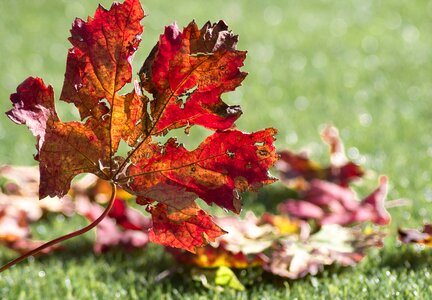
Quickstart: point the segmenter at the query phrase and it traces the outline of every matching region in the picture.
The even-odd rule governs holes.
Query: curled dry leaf
[[[239,106],[230,106],[222,101],[221,95],[238,87],[247,75],[241,69],[247,52],[236,50],[237,38],[223,21],[213,24],[207,23],[200,29],[193,21],[181,31],[175,23],[166,27],[164,32],[139,71],[139,81],[134,81],[132,91],[124,95],[118,93],[132,80],[131,60],[141,41],[143,11],[138,0],[125,0],[123,4],[115,1],[109,10],[99,6],[94,16],[86,21],[78,18],[73,23],[69,40],[73,46],[68,53],[65,77],[60,99],[74,105],[80,112],[80,121],[62,122],[55,111],[53,88],[36,77],[28,77],[10,97],[14,108],[6,114],[15,123],[26,124],[37,139],[35,157],[40,163],[40,176],[39,197],[63,197],[68,191],[73,178],[80,173],[92,173],[123,188],[129,193],[139,196],[153,216],[154,229],[160,236],[150,235],[153,241],[165,244],[172,240],[170,235],[179,230],[179,223],[172,222],[166,213],[177,206],[169,204],[184,192],[187,199],[192,194],[194,199],[200,197],[209,204],[215,204],[238,213],[241,209],[239,193],[256,189],[275,180],[267,172],[277,159],[273,143],[276,130],[271,128],[248,134],[234,129],[236,120],[242,115]],[[187,224],[194,224],[196,231],[177,236],[182,239],[172,245],[192,250],[201,245],[208,239],[202,235],[204,229],[209,240],[224,233],[198,208]],[[189,151],[173,137],[161,144],[154,140],[173,129],[182,128],[188,133],[190,127],[198,125],[209,129],[214,132],[194,150]],[[131,149],[124,157],[117,154],[121,140]],[[166,187],[166,196],[159,193],[161,186]],[[174,226],[169,231],[165,226]],[[192,207],[190,203],[183,207]]]
[[[280,173],[281,180],[290,188],[301,191],[308,189],[310,182],[314,179],[318,179],[334,183],[341,186],[346,187],[354,180],[362,177],[364,173],[360,166],[348,160],[344,151],[344,146],[339,136],[338,130],[334,127],[330,126],[326,126],[321,134],[322,139],[329,146],[330,154],[330,165],[326,166],[322,166],[318,163],[309,159],[305,153],[295,153],[289,150],[279,151],[280,157],[275,166]]]
[[[408,243],[421,244],[430,247],[432,247],[432,225],[430,224],[426,224],[421,231],[414,229],[400,229],[398,230],[399,236],[399,240],[400,240],[404,243]]]

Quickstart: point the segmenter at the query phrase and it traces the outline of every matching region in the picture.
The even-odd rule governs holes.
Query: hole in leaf
[[[59,117],[63,122],[67,122],[76,121],[80,120],[80,115],[78,110],[76,106],[70,103],[65,102],[61,101],[58,101],[55,103],[56,111]]]
[[[150,120],[153,121],[153,118],[151,112],[151,102],[149,102],[151,101],[147,102],[146,110]]]
[[[130,152],[130,148],[127,144],[123,139],[121,139],[119,145],[118,149],[116,154],[122,156],[126,156],[128,152],[129,150]]]
[[[168,140],[168,139],[173,137],[177,138],[178,143],[183,144],[186,149],[190,151],[196,149],[202,141],[213,133],[213,131],[207,129],[199,126],[192,126],[189,130],[189,135],[184,134],[184,129],[186,128],[181,128],[175,129],[168,131],[166,135],[160,136],[152,136],[153,142],[157,143],[165,144]]]
[[[207,56],[212,56],[213,54],[214,53],[200,52],[196,52],[198,53],[193,53],[189,55],[192,57]]]
[[[229,150],[227,150],[226,153],[227,154],[230,159],[231,157],[231,159],[235,157],[235,153]]]
[[[111,109],[111,106],[107,99],[103,99],[98,102],[101,103],[105,105],[108,109]]]
[[[189,89],[188,89],[178,96],[177,97],[175,102],[181,106],[179,107],[183,109],[186,103],[190,98],[193,93],[198,89],[198,86],[196,84],[195,86]]]
[[[261,156],[265,157],[269,155],[269,152],[267,150],[261,149],[257,151],[258,155]]]

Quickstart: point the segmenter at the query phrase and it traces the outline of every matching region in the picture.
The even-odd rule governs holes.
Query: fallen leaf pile
[[[282,180],[291,188],[299,192],[298,199],[290,199],[280,204],[279,211],[301,219],[315,219],[320,225],[331,224],[349,225],[362,222],[369,221],[379,225],[387,225],[390,221],[390,216],[383,205],[387,195],[388,183],[387,177],[381,176],[379,180],[379,186],[375,191],[361,200],[359,200],[355,191],[349,185],[352,181],[360,179],[364,173],[360,167],[347,159],[342,141],[340,139],[336,128],[328,126],[321,133],[323,141],[327,143],[330,149],[330,166],[323,167],[308,158],[303,154],[295,154],[289,151],[281,151],[281,157],[276,166],[281,175]]]
[[[87,175],[73,184],[69,194],[61,198],[46,198],[40,201],[38,196],[39,176],[39,169],[34,167],[1,166],[0,171],[1,186],[0,201],[0,243],[12,249],[24,253],[41,245],[43,242],[32,239],[30,224],[36,222],[48,213],[61,213],[71,218],[75,213],[91,221],[99,217],[104,209],[103,203],[107,201],[111,192],[108,184],[93,175]],[[139,212],[127,206],[126,200],[134,198],[130,194],[120,189],[117,194],[114,206],[107,217],[97,227],[94,249],[96,253],[101,253],[115,246],[122,246],[127,248],[142,247],[149,241],[148,232],[151,227],[151,219]],[[49,252],[52,248],[45,251]]]
[[[322,226],[316,232],[312,232],[311,227],[307,222],[299,220],[291,220],[288,216],[266,214],[261,218],[257,218],[252,212],[248,212],[243,220],[235,217],[217,218],[216,223],[229,233],[217,239],[217,241],[206,247],[200,249],[194,254],[175,249],[169,250],[179,262],[205,268],[213,268],[223,266],[233,268],[246,268],[258,266],[276,275],[292,279],[296,279],[309,274],[317,274],[325,265],[338,264],[344,266],[353,266],[365,256],[365,250],[370,247],[378,247],[382,245],[383,234],[358,227],[345,227],[335,224]]]
[[[40,201],[38,196],[39,178],[38,168],[30,167],[17,167],[4,165],[0,167],[0,181],[1,185],[0,200],[0,243],[8,247],[21,253],[24,253],[39,246],[44,243],[43,241],[33,240],[29,224],[38,221],[41,217],[48,212],[62,213],[66,215],[71,215],[75,209],[70,197],[63,197],[61,200],[57,198],[46,198]],[[45,253],[55,249],[51,247],[45,250]]]
[[[263,270],[279,276],[291,279],[301,278],[309,274],[315,275],[327,265],[354,266],[366,256],[367,250],[372,247],[382,247],[385,234],[372,225],[387,225],[390,221],[390,216],[384,205],[388,188],[386,176],[380,177],[378,186],[374,192],[360,200],[349,184],[354,180],[358,180],[365,174],[360,167],[346,158],[343,145],[339,137],[337,129],[329,126],[322,133],[322,138],[330,147],[331,165],[324,167],[309,159],[303,154],[296,154],[290,151],[283,151],[276,166],[284,183],[297,194],[296,199],[288,199],[278,205],[279,215],[266,213],[259,218],[251,212],[246,212],[244,218],[232,217],[217,218],[215,223],[228,232],[206,247],[199,249],[195,255],[178,249],[169,249],[178,262],[204,268],[216,268],[225,267],[237,269],[242,268],[259,267]],[[206,277],[210,273],[205,271]]]
[[[359,180],[364,172],[354,163],[345,161],[342,165],[349,165],[358,171],[354,177],[349,175],[350,179],[335,172],[318,172],[313,175],[304,168],[300,171],[295,159],[292,168],[295,172],[289,169],[290,161],[282,156],[277,166],[288,189],[297,192],[297,197],[287,199],[278,205],[278,214],[266,213],[259,217],[249,210],[241,217],[235,216],[215,217],[208,226],[212,226],[213,222],[226,233],[204,247],[196,248],[196,254],[177,248],[178,237],[172,237],[172,247],[164,248],[182,265],[193,266],[191,276],[205,286],[218,290],[226,286],[240,290],[245,288],[234,270],[252,268],[288,279],[297,279],[309,274],[315,275],[328,265],[354,266],[366,256],[369,248],[382,247],[385,234],[376,227],[391,222],[384,203],[387,193],[387,178],[383,176],[379,178],[380,183],[377,189],[361,200],[349,184],[353,180]],[[48,213],[61,213],[69,217],[77,214],[93,222],[102,212],[111,192],[109,183],[90,174],[74,182],[68,194],[60,199],[38,200],[38,168],[3,166],[0,170],[1,194],[0,240],[6,247],[23,252],[37,246],[42,242],[32,240],[30,224]],[[178,213],[184,209],[173,210],[171,220],[164,219],[165,212],[157,219],[145,215],[131,207],[131,202],[147,201],[119,188],[112,211],[96,228],[94,251],[99,254],[115,247],[126,250],[145,247],[155,229],[163,231],[166,224],[179,227],[176,232],[186,234],[198,230],[189,217]],[[400,230],[401,238],[404,242],[414,242],[430,245],[431,229],[426,225],[424,232],[409,230]],[[335,164],[325,168],[301,155],[292,153],[291,157],[302,157],[304,165],[313,166],[315,170],[339,170]],[[339,152],[331,151],[331,156],[344,157],[341,153],[343,146],[337,135],[337,129],[330,127],[325,130],[334,133],[332,141],[338,145]],[[181,206],[185,196],[180,193],[178,201],[171,204]],[[187,226],[182,222],[183,218],[187,218]],[[160,209],[166,206],[156,206]]]

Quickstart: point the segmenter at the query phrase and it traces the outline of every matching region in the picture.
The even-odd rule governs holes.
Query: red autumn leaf
[[[322,140],[329,146],[330,158],[330,166],[322,166],[316,162],[309,159],[307,155],[303,153],[298,154],[288,150],[280,151],[280,160],[276,163],[276,167],[279,171],[282,179],[290,187],[299,190],[306,190],[310,181],[314,179],[319,179],[335,183],[344,187],[348,186],[350,182],[363,176],[364,172],[358,165],[348,160],[345,154],[344,147],[336,127],[326,126],[321,134]]]
[[[145,15],[138,0],[125,0],[123,4],[115,2],[108,11],[99,5],[94,17],[87,20],[76,19],[72,26],[70,41],[73,47],[69,50],[64,83],[60,99],[76,105],[82,120],[74,122],[62,122],[55,111],[53,88],[45,85],[42,79],[30,77],[23,82],[11,96],[14,108],[6,114],[15,122],[27,125],[37,139],[37,159],[40,163],[40,198],[66,195],[72,179],[80,173],[93,173],[105,180],[110,181],[145,200],[144,205],[160,201],[172,209],[179,206],[171,204],[179,197],[189,199],[180,209],[190,206],[197,197],[236,212],[240,211],[239,192],[256,189],[275,180],[267,174],[277,157],[273,144],[275,129],[267,129],[250,134],[234,130],[234,123],[241,114],[239,106],[229,106],[221,100],[221,95],[238,87],[247,74],[240,70],[247,53],[236,49],[237,38],[223,21],[216,24],[206,23],[200,30],[193,21],[182,31],[174,24],[167,27],[139,72],[140,83],[135,82],[132,92],[122,96],[118,93],[132,78],[131,60],[138,46],[143,28],[140,22]],[[185,127],[185,132],[192,125],[200,125],[215,131],[196,150],[188,151],[172,137],[164,144],[154,142],[154,137],[166,134],[171,129]],[[212,228],[210,239],[223,233],[217,226],[210,227],[211,219],[198,209],[195,216],[190,216],[189,223],[204,230]],[[186,240],[175,242],[176,246],[191,249],[204,242],[200,229],[189,235],[185,234],[180,237]],[[177,224],[165,216],[159,205],[150,208],[173,227],[172,232],[179,231]],[[131,148],[125,157],[118,156],[117,152],[121,139]],[[168,232],[160,222],[154,222],[155,232]],[[153,240],[167,244],[167,239],[152,236]],[[145,96],[144,90],[152,95],[152,100]],[[166,189],[166,195],[160,192],[162,186]]]
[[[150,227],[150,220],[137,211],[128,207],[125,201],[117,198],[112,209],[111,210],[108,215],[111,218],[115,220],[118,225],[122,228],[126,230],[145,231]]]
[[[206,23],[200,30],[193,21],[181,32],[175,23],[167,27],[141,69],[140,74],[144,88],[151,93],[157,99],[163,99],[163,101],[151,102],[152,112],[152,117],[159,120],[153,129],[156,134],[170,129],[197,124],[213,129],[226,129],[231,127],[235,121],[242,113],[239,106],[229,106],[222,101],[220,97],[222,93],[233,90],[240,85],[247,74],[240,71],[247,52],[235,50],[238,37],[232,34],[224,22],[220,21],[216,24]]]
[[[238,193],[250,190],[255,190],[263,184],[273,182],[268,176],[266,168],[274,163],[274,149],[271,145],[275,131],[270,129],[247,134],[238,131],[225,131],[217,132],[209,137],[194,151],[188,151],[181,145],[177,144],[174,139],[169,139],[162,149],[157,145],[153,146],[151,160],[145,159],[139,160],[129,168],[129,173],[133,180],[130,186],[134,191],[148,194],[152,187],[162,184],[167,185],[181,185],[188,191],[193,192],[210,204],[214,203],[236,212],[240,212],[240,206]],[[173,193],[174,198],[178,197],[178,192]]]
[[[178,211],[173,214],[169,213],[167,205],[163,204],[158,204],[157,206],[148,208],[152,215],[153,222],[153,226],[149,233],[150,240],[163,245],[185,249],[191,252],[195,252],[197,247],[201,247],[213,241],[223,233],[220,227],[214,224],[212,220],[203,210],[199,209],[197,205]]]

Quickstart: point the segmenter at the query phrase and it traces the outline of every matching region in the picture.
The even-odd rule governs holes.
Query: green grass
[[[418,226],[431,219],[432,211],[432,104],[432,5],[431,1],[409,0],[377,1],[367,0],[337,1],[252,0],[222,1],[184,0],[180,1],[148,0],[143,3],[149,16],[143,21],[146,27],[141,46],[135,58],[134,66],[137,71],[165,26],[175,20],[182,26],[194,18],[200,25],[209,20],[224,19],[240,37],[239,48],[250,51],[245,68],[250,74],[240,89],[223,97],[228,103],[242,105],[244,114],[237,124],[240,129],[250,131],[272,126],[279,129],[277,147],[297,150],[308,149],[319,160],[324,160],[326,148],[320,144],[317,129],[323,124],[331,122],[339,128],[351,158],[378,173],[389,175],[391,182],[390,198],[410,198],[414,204],[408,207],[392,209],[393,221],[388,230],[393,234],[397,226]],[[4,299],[231,299],[379,299],[383,298],[432,299],[431,250],[398,245],[394,238],[387,239],[385,249],[371,252],[370,256],[354,269],[329,269],[317,277],[285,282],[267,278],[252,285],[244,293],[229,291],[220,295],[209,291],[192,282],[187,276],[179,276],[154,284],[155,275],[172,266],[172,260],[157,246],[151,246],[140,252],[126,253],[115,251],[96,258],[91,251],[91,234],[68,243],[70,250],[24,263],[0,275],[0,296]],[[70,24],[75,16],[83,18],[94,11],[97,1],[77,0],[1,0],[0,5],[0,39],[1,43],[0,106],[2,111],[10,110],[9,95],[29,74],[39,76],[53,85],[58,96],[63,79]],[[33,164],[34,140],[26,128],[14,125],[3,116],[0,120],[0,163]],[[81,223],[75,220],[64,222],[54,221],[36,227],[44,239],[71,230]],[[77,114],[69,105],[61,104],[61,117],[70,120]],[[245,205],[260,211],[266,206],[251,198]],[[1,262],[11,259],[15,254],[1,249]],[[267,188],[259,198],[263,201],[275,194]],[[200,139],[191,137],[187,142],[194,144]]]

